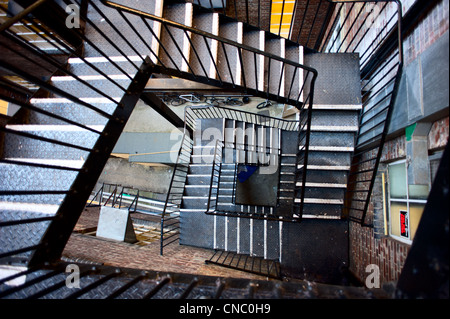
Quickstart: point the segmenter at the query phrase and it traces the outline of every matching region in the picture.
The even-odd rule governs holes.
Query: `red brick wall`
[[[413,61],[421,53],[429,47],[449,29],[449,0],[441,0],[419,23],[415,29],[404,40],[404,47],[405,63],[407,64]]]
[[[258,26],[258,22],[263,30],[269,31],[270,27],[270,14],[271,10],[270,5],[270,1],[264,1],[252,0],[237,0],[235,1],[227,1],[227,15],[234,18],[236,17],[236,11],[238,16],[238,20],[243,22],[247,22],[247,3],[248,5],[248,23],[255,26]],[[257,19],[259,14],[259,20]]]
[[[351,222],[349,228],[350,254],[350,271],[360,280],[364,283],[368,274],[365,270],[368,265],[375,264],[379,266],[380,272],[380,282],[384,283],[398,280],[400,274],[410,247],[410,245],[402,243],[387,236],[376,234],[377,229],[367,227],[363,227],[358,223]],[[431,151],[443,148],[448,143],[449,135],[449,117],[435,121],[432,125],[428,137],[429,143],[427,148]],[[391,140],[385,143],[381,160],[381,162],[388,162],[405,158],[406,154],[405,143],[405,134]],[[373,221],[374,211],[374,207],[379,207],[382,202],[381,194],[379,190],[381,186],[379,178],[375,184],[367,214],[368,220]],[[380,166],[379,172],[386,170],[386,164]]]
[[[350,223],[349,231],[350,235],[350,270],[356,277],[364,283],[369,273],[366,272],[366,267],[371,264],[375,264],[379,266],[380,272],[380,284],[397,281],[409,251],[410,246],[397,241],[393,240],[388,237],[376,239],[374,235],[374,228],[364,227],[356,223]]]
[[[438,149],[441,148],[445,147],[448,142],[449,136],[449,117],[446,117],[433,123],[430,132],[428,136],[428,145],[430,150]]]

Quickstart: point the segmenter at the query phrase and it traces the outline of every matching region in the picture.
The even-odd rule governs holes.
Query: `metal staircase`
[[[289,121],[217,107],[186,108],[184,134],[161,221],[161,254],[168,244],[175,242],[225,251],[241,261],[244,255],[257,259],[279,275],[277,263],[272,269],[268,260],[283,261],[283,223],[306,219],[341,219],[351,162],[362,100],[326,102],[316,99],[315,84],[326,85],[326,79],[320,79],[312,61],[320,55],[294,42],[199,5],[180,1],[140,1],[128,6],[126,1],[91,0],[87,1],[67,0],[57,3],[50,0],[17,0],[26,9],[19,15],[2,8],[5,14],[0,27],[0,45],[5,53],[0,59],[0,68],[9,75],[24,81],[32,87],[24,98],[21,92],[2,79],[0,98],[19,105],[26,111],[0,130],[2,143],[0,166],[0,264],[31,267],[24,272],[31,273],[46,262],[57,261],[121,132],[139,97],[152,104],[153,99],[141,95],[151,75],[174,76],[215,86],[229,92],[236,91],[294,106],[298,109],[298,121]],[[259,165],[261,170],[275,166],[279,175],[275,206],[236,203],[236,176],[239,165]],[[63,10],[70,3],[85,9],[81,28],[68,31],[52,19],[52,13],[67,17]],[[106,274],[97,283],[110,282],[122,287],[122,273],[101,268],[82,273],[92,278],[106,270]],[[155,278],[152,272],[150,281],[155,287],[146,296],[152,296],[172,279]],[[197,138],[207,127],[216,129],[220,136],[206,141]],[[384,134],[374,136],[381,137],[381,144],[358,140],[361,153],[373,146],[381,150]],[[61,274],[62,268],[52,269],[39,271],[42,280]],[[181,296],[188,295],[199,282],[195,277]],[[137,275],[133,282],[148,281],[149,275]],[[45,77],[27,71],[29,65],[36,67]],[[218,282],[214,296],[220,296],[224,285]],[[17,293],[15,289],[0,292],[0,296]],[[29,41],[30,34],[41,40]],[[247,269],[238,262],[233,267]],[[35,43],[46,43],[47,48]],[[371,67],[367,74],[375,72]]]
[[[151,6],[141,3],[134,9],[106,1],[89,1],[83,21],[84,29],[72,30],[84,47],[72,47],[55,31],[51,32],[42,26],[50,19],[39,6],[48,1],[39,1],[34,9],[42,21],[19,16],[8,21],[8,26],[2,24],[2,35],[18,47],[6,47],[9,54],[15,54],[28,63],[36,57],[51,65],[50,81],[44,81],[28,73],[17,62],[1,61],[1,68],[37,86],[40,90],[27,102],[22,102],[21,106],[31,111],[21,124],[9,124],[2,129],[5,140],[2,157],[2,213],[5,217],[2,229],[5,233],[2,257],[17,258],[19,263],[34,264],[49,259],[58,258],[97,178],[134,105],[152,73],[166,73],[235,89],[293,104],[308,115],[305,103],[312,103],[312,91],[303,102],[297,92],[302,92],[303,75],[307,82],[314,78],[315,70],[242,43],[242,37],[234,41],[224,37],[227,29],[242,28],[242,24],[225,19],[219,35],[190,27],[192,22],[197,26],[212,27],[207,22],[217,22],[217,13],[208,12],[200,14],[201,8],[188,3],[174,1],[154,2]],[[23,24],[23,20],[37,29],[28,28],[49,45],[58,53],[71,55],[67,62],[62,63],[31,43],[17,31],[17,24]],[[249,79],[254,76],[262,76],[264,72],[254,65],[251,74],[245,75],[244,60],[248,69],[255,60],[261,60],[274,72],[278,69],[278,75],[264,78],[272,79],[261,87]],[[286,72],[281,71],[282,65],[293,74],[284,87]],[[210,59],[200,58],[199,52],[205,53],[205,47]],[[76,1],[65,1],[65,4],[81,5]],[[1,96],[8,101],[15,102],[13,97]],[[211,71],[200,75],[199,71],[207,68]],[[57,3],[51,9],[62,11]],[[306,115],[302,121],[308,130]],[[256,59],[243,60],[249,55]],[[32,2],[23,0],[23,6]],[[53,238],[60,238],[58,245]]]
[[[284,234],[284,222],[298,222],[305,219],[341,220],[347,174],[350,167],[350,155],[353,150],[360,104],[349,104],[361,101],[358,94],[342,96],[338,104],[323,104],[315,105],[312,115],[308,167],[312,167],[306,181],[303,214],[299,214],[295,204],[303,200],[296,191],[301,185],[296,174],[300,165],[298,159],[300,134],[298,121],[289,121],[228,108],[207,106],[187,107],[185,113],[186,125],[193,130],[192,140],[185,134],[190,143],[182,142],[177,165],[173,175],[174,189],[170,189],[167,199],[167,224],[173,228],[162,227],[161,244],[161,255],[166,244],[179,240],[180,244],[217,250],[208,262],[247,271],[237,260],[258,259],[282,263],[289,236]],[[262,197],[247,203],[238,201],[238,170],[244,166],[253,166],[269,176],[275,176],[275,201],[267,205]],[[353,55],[342,55],[331,61],[335,65],[341,60],[353,67],[353,76],[347,85],[358,86],[358,64],[349,62],[355,59]],[[325,54],[322,68],[331,67],[329,59]],[[231,253],[235,262],[218,257],[221,251],[224,257]],[[319,95],[319,101],[326,102],[328,95]],[[318,83],[322,86],[330,85],[325,78]],[[262,192],[265,185],[258,185],[255,193]],[[335,90],[340,91],[342,87],[335,85]]]

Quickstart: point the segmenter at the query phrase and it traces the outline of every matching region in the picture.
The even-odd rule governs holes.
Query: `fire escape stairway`
[[[334,194],[334,188],[342,188],[341,184],[326,185],[313,179],[305,181],[306,164],[311,164],[311,168],[322,171],[330,169],[313,156],[307,162],[308,146],[315,152],[333,152],[350,152],[352,146],[320,145],[322,127],[329,127],[330,123],[322,123],[321,108],[334,108],[329,105],[320,105],[316,118],[311,121],[314,87],[317,73],[313,67],[304,66],[303,48],[299,45],[190,3],[175,1],[140,3],[133,9],[109,1],[91,0],[88,4],[84,32],[79,34],[84,43],[83,54],[56,38],[57,49],[72,54],[65,70],[60,63],[57,71],[47,83],[29,74],[24,69],[1,60],[1,66],[39,86],[46,94],[38,95],[22,105],[30,110],[28,118],[22,124],[9,124],[3,129],[4,143],[0,175],[2,182],[0,195],[2,220],[1,257],[9,263],[37,264],[58,258],[119,135],[152,72],[173,75],[222,87],[296,106],[299,110],[298,128],[287,132],[276,128],[243,121],[222,119],[222,130],[240,126],[250,129],[242,142],[253,147],[268,146],[279,153],[280,184],[276,198],[280,214],[274,213],[269,206],[248,205],[242,209],[257,215],[268,216],[272,213],[276,220],[286,215],[290,218],[340,218],[341,194]],[[280,260],[281,249],[282,221],[264,219],[242,219],[241,230],[247,222],[256,242],[248,241],[248,245],[216,241],[215,248],[222,244],[226,250],[238,245],[237,251]],[[216,233],[225,226],[224,237],[232,230],[239,234],[233,225],[241,219],[213,216],[216,221]],[[205,210],[195,194],[195,203],[189,203],[191,194],[184,194],[180,210]],[[255,164],[254,150],[245,149],[245,160],[236,152],[237,163]],[[196,185],[202,174],[194,173],[195,166],[190,166],[187,185]],[[229,206],[229,190],[224,186],[217,207]],[[26,40],[12,31],[3,31],[29,50]],[[274,250],[261,240],[271,232],[275,233]],[[318,136],[310,136],[319,144],[310,146],[309,134],[316,121]],[[193,144],[193,158],[197,155],[203,145]],[[325,116],[330,120],[337,111],[327,109]],[[332,170],[345,169],[346,165],[337,164]],[[224,174],[221,183],[225,184],[231,177]],[[241,137],[233,136],[235,148]],[[39,51],[39,57],[46,58],[45,52]],[[294,208],[289,208],[288,202],[294,202]],[[296,149],[286,149],[287,144]],[[262,146],[256,141],[264,141]]]
[[[208,83],[291,104],[299,108],[304,131],[309,130],[307,102],[311,103],[315,70],[301,65],[301,47],[286,44],[282,38],[269,36],[262,31],[252,29],[244,33],[243,24],[189,3],[174,1],[139,3],[134,10],[108,1],[92,0],[87,2],[87,14],[83,18],[84,30],[73,29],[76,36],[83,41],[83,49],[75,48],[45,28],[45,10],[35,8],[36,16],[44,20],[34,20],[35,28],[29,29],[53,47],[52,52],[71,56],[66,63],[62,63],[31,43],[14,29],[28,16],[18,18],[11,27],[2,29],[2,35],[33,57],[38,57],[34,63],[46,62],[55,70],[48,82],[30,74],[25,66],[6,60],[0,61],[2,68],[40,88],[40,93],[20,105],[29,111],[28,116],[22,123],[10,123],[2,129],[4,142],[1,166],[2,246],[0,256],[9,262],[22,264],[37,263],[58,258],[118,137],[152,73],[163,73]],[[19,55],[29,63],[33,61],[22,53],[3,44],[10,56]],[[307,145],[298,153],[307,154]],[[14,98],[1,96],[11,102],[16,102]],[[308,83],[309,93],[304,90],[304,83]],[[67,0],[63,5],[79,3]],[[288,54],[293,61],[284,59]],[[24,5],[33,3],[23,0]]]
[[[80,0],[47,1],[48,7],[41,7],[45,0],[16,0],[29,12],[17,16],[2,6],[0,33],[0,70],[39,89],[31,99],[22,100],[12,86],[0,81],[0,99],[22,106],[25,116],[0,128],[0,265],[24,270],[0,281],[0,297],[95,297],[96,286],[102,296],[117,297],[138,281],[151,290],[140,289],[138,297],[150,298],[162,291],[160,298],[200,296],[203,288],[211,290],[210,297],[231,296],[239,289],[243,297],[254,298],[254,291],[277,297],[374,296],[374,292],[324,286],[314,290],[289,283],[260,282],[257,286],[251,283],[244,295],[242,282],[180,275],[161,277],[159,272],[118,271],[109,267],[82,267],[82,275],[94,282],[78,291],[64,290],[66,265],[46,263],[58,260],[99,176],[151,74],[179,77],[291,105],[298,109],[298,120],[284,126],[261,114],[245,115],[233,110],[207,106],[199,108],[195,118],[186,118],[185,132],[193,131],[193,139],[185,134],[180,150],[162,220],[161,254],[164,246],[173,242],[217,250],[208,262],[279,278],[281,266],[290,268],[291,274],[308,273],[331,275],[323,279],[326,283],[342,277],[336,273],[348,260],[348,227],[342,218],[345,192],[355,194],[366,190],[346,188],[352,158],[358,126],[358,114],[361,109],[361,88],[358,56],[352,53],[326,54],[313,52],[291,41],[201,6],[180,0],[136,1],[128,8],[130,1]],[[275,168],[277,179],[275,201],[261,205],[238,201],[238,172],[257,165],[259,170]],[[67,5],[87,5],[81,29],[57,30],[59,15]],[[31,275],[24,284],[13,288],[4,284],[23,275]],[[372,144],[371,131],[359,145]],[[208,128],[220,133],[214,139],[205,132]],[[37,70],[46,70],[46,75],[32,73]],[[356,195],[356,202],[369,203]],[[247,266],[260,263],[258,269]],[[59,5],[59,14],[52,12]]]
[[[134,43],[132,48],[121,38],[114,38],[114,46],[111,41],[112,35],[105,35],[117,21],[109,14],[111,10],[98,9],[99,1],[92,1],[88,9],[83,37],[84,41],[83,56],[68,58],[67,65],[55,63],[51,56],[30,43],[16,31],[22,21],[18,21],[4,36],[15,41],[29,56],[37,58],[34,63],[49,63],[57,70],[47,83],[33,76],[18,64],[0,61],[3,68],[40,87],[42,93],[21,104],[28,112],[27,118],[21,124],[7,124],[3,129],[3,146],[0,167],[1,188],[0,193],[1,220],[0,241],[2,263],[17,264],[38,264],[59,257],[95,183],[109,155],[150,76],[150,61],[146,57],[148,49],[144,43]],[[79,51],[44,29],[40,23],[33,22],[37,34],[45,34],[44,41],[54,44],[53,50],[60,54],[74,54]],[[121,31],[125,37],[131,38],[130,29]],[[157,6],[153,3],[147,9],[156,10]],[[16,102],[11,97],[2,96],[12,102]],[[143,53],[138,56],[134,50],[138,50]],[[148,38],[151,44],[155,39]],[[7,54],[15,54],[12,50]]]

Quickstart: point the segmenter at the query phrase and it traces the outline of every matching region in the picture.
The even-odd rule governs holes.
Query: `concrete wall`
[[[158,158],[166,156],[170,153],[159,154],[144,156],[128,156],[140,153],[165,151],[170,145],[170,132],[175,129],[170,123],[147,105],[140,100],[136,106],[127,123],[121,136],[115,146],[113,153],[124,157],[111,156],[103,170],[97,182],[96,189],[100,188],[102,183],[119,184],[123,186],[128,186],[155,193],[154,196],[163,198],[167,192],[172,175],[173,169],[170,165],[152,165],[148,163],[137,163],[140,161],[145,162],[146,156],[147,162],[154,162],[158,163]]]
[[[144,190],[157,193],[166,194],[168,189],[173,170],[172,167],[166,166],[150,166],[132,163],[129,163],[126,159],[110,157],[99,178],[97,184],[97,189],[102,183],[115,184],[119,184],[123,186],[131,186],[140,190]]]
[[[447,31],[431,45],[408,64],[404,68],[400,85],[389,129],[390,134],[397,133],[403,131],[406,127],[419,121],[433,121],[448,115],[449,107],[449,32]]]

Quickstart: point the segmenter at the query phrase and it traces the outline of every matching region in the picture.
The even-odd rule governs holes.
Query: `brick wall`
[[[238,20],[243,22],[247,22],[247,14],[248,16],[248,23],[257,27],[259,22],[261,29],[268,31],[270,30],[270,14],[271,10],[270,5],[270,1],[246,0],[237,0],[235,1],[227,1],[227,15],[231,17],[235,18],[237,12]],[[248,5],[248,11],[246,10]],[[259,20],[257,19],[259,14]]]
[[[404,40],[404,47],[405,63],[407,64],[413,61],[421,53],[429,47],[449,29],[449,0],[441,0],[419,23],[415,29]]]
[[[375,264],[379,266],[380,272],[380,284],[397,281],[409,251],[409,245],[393,240],[387,237],[376,239],[374,233],[374,228],[364,227],[356,223],[350,223],[349,229],[350,237],[350,271],[360,280],[364,283],[367,277],[366,267],[371,264]]]
[[[445,147],[448,141],[449,137],[449,118],[447,115],[447,117],[434,122],[432,125],[430,132],[428,136],[428,145],[430,150],[440,149],[441,148]]]
[[[411,245],[409,245],[398,241],[384,235],[383,201],[381,173],[386,173],[387,169],[386,163],[406,158],[405,134],[390,140],[385,143],[379,169],[371,198],[371,202],[367,214],[367,220],[373,223],[373,228],[369,227],[363,227],[358,223],[351,222],[349,228],[350,254],[350,271],[360,280],[364,283],[368,274],[365,270],[368,265],[375,264],[380,268],[380,283],[395,282],[398,280]],[[444,118],[436,121],[432,124],[428,137],[428,148],[430,152],[441,149],[448,143],[449,135],[449,117]]]

